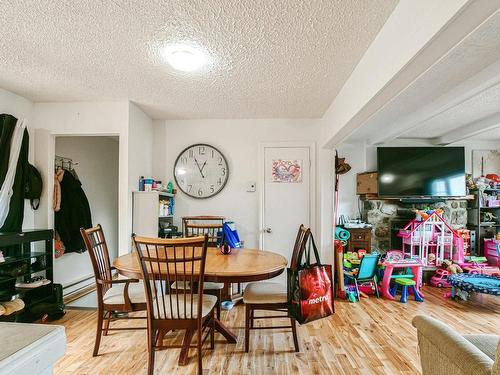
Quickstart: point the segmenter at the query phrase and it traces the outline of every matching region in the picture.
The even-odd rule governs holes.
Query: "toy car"
[[[433,286],[438,287],[440,288],[445,287],[447,288],[453,286],[449,283],[448,279],[451,274],[447,271],[442,269],[438,269],[432,278],[431,277],[430,284]]]

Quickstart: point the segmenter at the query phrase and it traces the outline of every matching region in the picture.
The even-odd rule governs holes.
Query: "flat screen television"
[[[453,197],[466,195],[465,170],[465,152],[463,147],[378,147],[377,152],[378,176],[378,195],[384,197]]]

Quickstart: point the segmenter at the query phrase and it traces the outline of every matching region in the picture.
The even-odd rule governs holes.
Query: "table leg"
[[[392,266],[388,264],[386,264],[386,265],[382,282],[382,289],[381,287],[382,296],[390,300],[394,300],[394,298],[390,293],[389,291],[390,287],[390,283],[393,270]]]
[[[422,298],[425,298],[425,296],[420,287],[422,283],[422,268],[419,266],[415,266],[413,267],[412,268],[412,273],[414,274],[415,278],[416,288]]]
[[[237,336],[226,327],[220,320],[216,319],[215,319],[214,323],[215,327],[215,330],[224,336],[229,343],[236,343],[237,341]]]
[[[243,294],[241,293],[233,294],[232,287],[233,289],[233,284],[231,283],[224,283],[224,287],[222,291],[222,301],[231,301],[235,305],[242,302],[243,298]]]
[[[191,342],[195,332],[195,330],[186,330],[182,345],[181,351],[179,356],[178,363],[179,366],[183,366],[187,365],[188,361],[188,356]],[[219,320],[215,318],[214,320],[215,330],[224,336],[229,343],[237,343],[237,336],[232,332]]]

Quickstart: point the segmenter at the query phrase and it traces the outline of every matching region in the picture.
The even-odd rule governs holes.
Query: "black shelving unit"
[[[36,320],[37,316],[33,313],[35,305],[42,303],[53,298],[54,293],[53,278],[53,230],[43,229],[45,230],[29,230],[17,233],[0,233],[0,249],[3,253],[5,261],[0,264],[0,301],[9,301],[15,298],[22,298],[26,305],[24,310],[12,315],[0,317],[0,321],[15,321],[24,322]],[[15,287],[16,282],[28,282],[32,277],[37,275],[41,275],[52,282],[50,284],[31,289],[23,289]]]
[[[467,225],[468,229],[475,231],[476,235],[474,254],[472,255],[480,256],[484,255],[484,238],[494,237],[497,231],[500,231],[500,207],[487,207],[481,194],[490,195],[500,195],[500,189],[493,188],[489,188],[480,191],[476,190],[470,192],[474,194],[474,200],[469,201],[468,212],[468,223]],[[497,218],[495,222],[485,222],[481,219],[485,212],[492,212]]]

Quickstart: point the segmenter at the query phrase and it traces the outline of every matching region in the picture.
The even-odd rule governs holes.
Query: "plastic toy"
[[[495,266],[476,265],[474,266],[465,267],[464,270],[471,274],[487,275],[500,277],[500,268]]]
[[[484,240],[484,254],[487,259],[487,260],[490,265],[500,267],[500,241],[498,240],[488,239],[490,240]]]
[[[356,295],[357,295],[355,286],[353,285],[347,285],[346,288],[346,297],[349,301],[354,303],[358,301],[357,300]]]
[[[394,298],[397,293],[398,285],[402,285],[402,292],[400,300],[401,303],[407,303],[408,299],[408,287],[411,286],[415,301],[419,302],[423,302],[424,300],[418,291],[416,287],[416,283],[414,280],[406,278],[397,278],[394,285],[391,289],[391,294]]]
[[[356,289],[358,301],[360,299],[360,295],[358,287],[360,282],[366,283],[368,282],[373,284],[376,291],[377,297],[379,297],[376,275],[375,275],[378,263],[380,259],[380,255],[376,254],[372,255],[366,255],[362,258],[361,263],[359,267],[358,272],[344,272],[344,276],[350,281],[354,281]]]
[[[399,250],[392,250],[387,252],[387,256],[384,264],[385,268],[383,276],[381,292],[384,297],[390,300],[394,300],[394,296],[390,292],[390,286],[391,280],[398,278],[402,278],[401,275],[393,275],[394,269],[410,269],[412,274],[405,277],[410,278],[415,281],[415,286],[422,299],[424,295],[420,289],[422,278],[422,270],[423,264],[421,260],[417,258],[413,259],[403,259],[399,256],[403,253]]]
[[[442,217],[439,210],[423,212],[417,211],[417,218],[410,221],[403,229],[399,231],[398,236],[402,238],[402,251],[407,254],[411,258],[418,256],[427,265],[434,265],[439,266],[444,259],[450,259],[459,264],[463,262],[464,258],[464,240]]]
[[[431,277],[430,284],[435,287],[442,288],[442,287],[447,288],[451,287],[452,286],[449,282],[449,280],[450,272],[447,271],[442,269],[438,269],[435,274]]]

